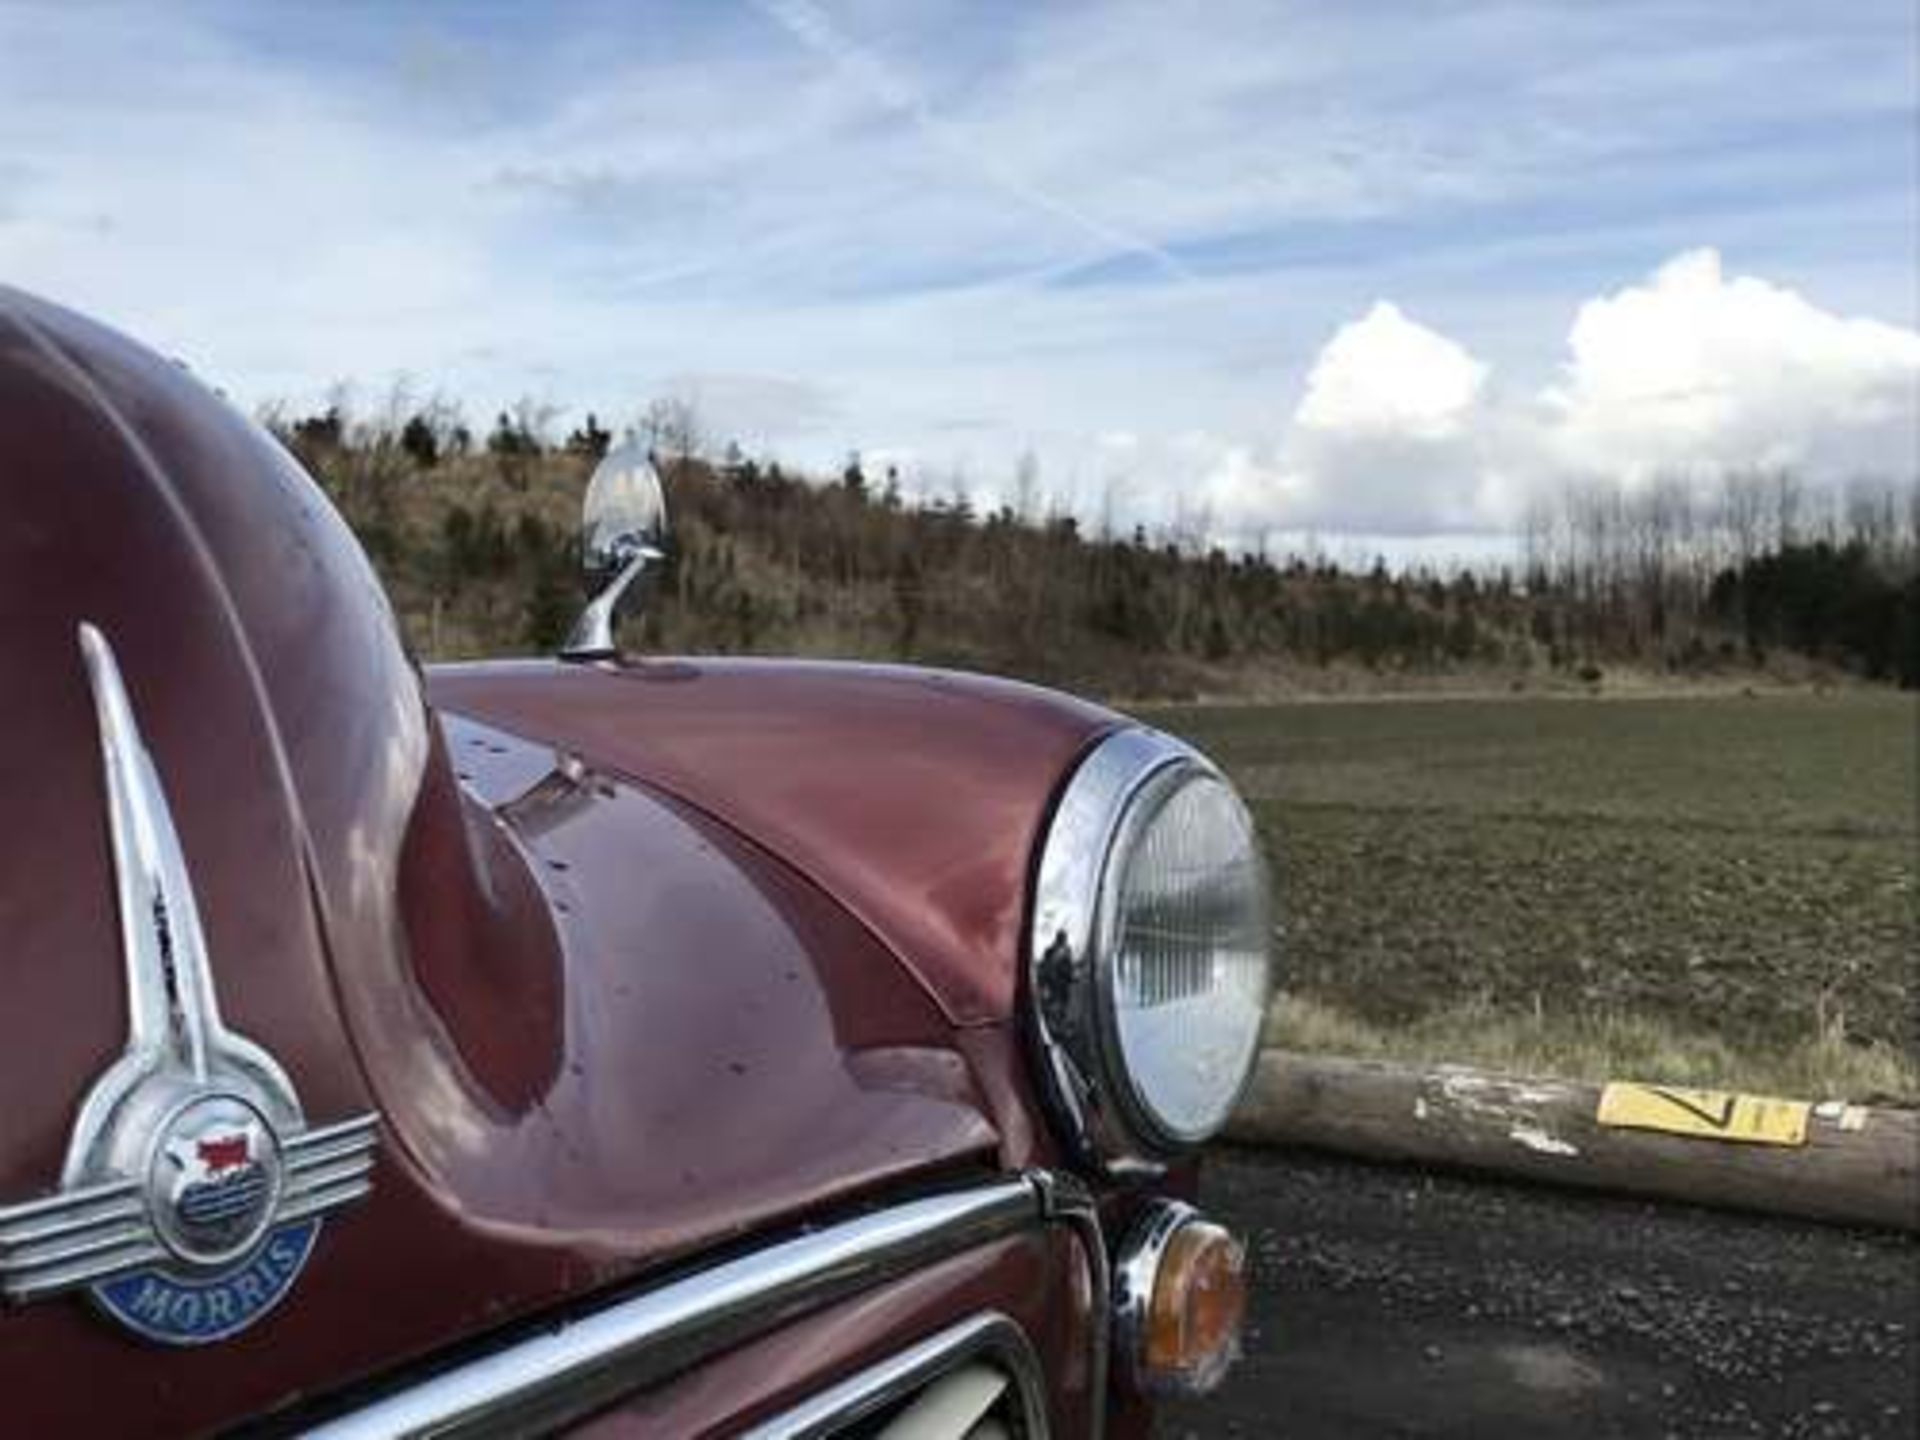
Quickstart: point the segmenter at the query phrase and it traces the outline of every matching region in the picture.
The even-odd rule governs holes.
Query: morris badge
[[[289,1077],[264,1049],[223,1025],[185,858],[153,762],[140,736],[112,650],[97,629],[83,623],[78,636],[99,720],[129,1014],[126,1050],[95,1082],[79,1108],[57,1194],[0,1209],[0,1298],[17,1305],[84,1287],[110,1317],[152,1341],[192,1346],[228,1338],[256,1322],[287,1293],[315,1246],[323,1214],[368,1194],[377,1138],[375,1115],[309,1127]]]

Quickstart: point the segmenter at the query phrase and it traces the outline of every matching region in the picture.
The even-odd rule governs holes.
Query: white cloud
[[[1283,438],[1266,451],[1222,443],[1211,455],[1204,492],[1225,533],[1237,539],[1281,529],[1390,535],[1513,531],[1533,495],[1552,492],[1571,477],[1597,475],[1635,484],[1663,471],[1714,478],[1736,471],[1791,467],[1814,486],[1838,484],[1861,470],[1910,479],[1920,467],[1920,332],[1825,311],[1789,289],[1749,276],[1726,277],[1718,253],[1705,248],[1676,256],[1642,283],[1584,301],[1576,311],[1559,377],[1533,393],[1491,387],[1490,368],[1460,344],[1383,301],[1337,331],[1318,353]]]
[[[1554,450],[1568,466],[1636,478],[1657,470],[1789,466],[1824,473],[1856,468],[1912,473],[1920,387],[1920,333],[1870,319],[1844,318],[1821,309],[1793,291],[1752,276],[1725,276],[1719,254],[1703,248],[1669,260],[1644,283],[1584,303],[1573,324],[1563,377],[1543,393]]]
[[[1406,317],[1393,303],[1378,300],[1365,316],[1340,328],[1319,354],[1308,377],[1305,395],[1294,417],[1299,428],[1337,436],[1387,435],[1406,440],[1445,440],[1455,438],[1469,424],[1487,375],[1487,368],[1453,340]]]
[[[1485,400],[1489,368],[1459,343],[1406,315],[1391,302],[1377,301],[1362,317],[1341,326],[1317,353],[1283,439],[1266,454],[1242,444],[1218,449],[1204,489],[1209,503],[1236,539],[1278,527],[1344,532],[1401,534],[1489,529],[1487,488],[1499,469],[1487,454],[1491,433],[1506,424]]]

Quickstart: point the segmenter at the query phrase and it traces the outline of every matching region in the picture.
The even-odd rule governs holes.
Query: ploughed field
[[[1274,1039],[1303,1047],[1549,1066],[1569,1072],[1627,1066],[1668,1072],[1646,1078],[1878,1090],[1913,1098],[1917,705],[1911,694],[1853,693],[1633,699],[1442,699],[1154,709],[1149,719],[1205,748],[1241,786],[1278,861],[1284,986],[1300,1003],[1276,1020]]]

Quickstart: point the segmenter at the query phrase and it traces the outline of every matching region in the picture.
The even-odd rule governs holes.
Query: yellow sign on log
[[[1806,1102],[1689,1088],[1612,1082],[1603,1089],[1596,1119],[1603,1126],[1643,1129],[1720,1141],[1781,1146],[1802,1146],[1806,1141],[1811,1105]]]

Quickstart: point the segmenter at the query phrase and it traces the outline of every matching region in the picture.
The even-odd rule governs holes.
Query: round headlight
[[[1211,1137],[1224,1124],[1255,1065],[1272,985],[1268,878],[1251,818],[1228,782],[1198,753],[1158,732],[1131,729],[1105,739],[1085,760],[1064,791],[1042,851],[1034,900],[1031,965],[1041,1064],[1064,1125],[1087,1157],[1110,1169],[1156,1162]]]
[[[1245,809],[1223,779],[1196,767],[1173,766],[1157,774],[1134,801],[1109,868],[1103,907],[1105,923],[1102,1007],[1117,1053],[1116,1073],[1138,1126],[1175,1145],[1202,1142],[1223,1125],[1257,1053],[1269,998],[1268,893],[1255,835]]]

